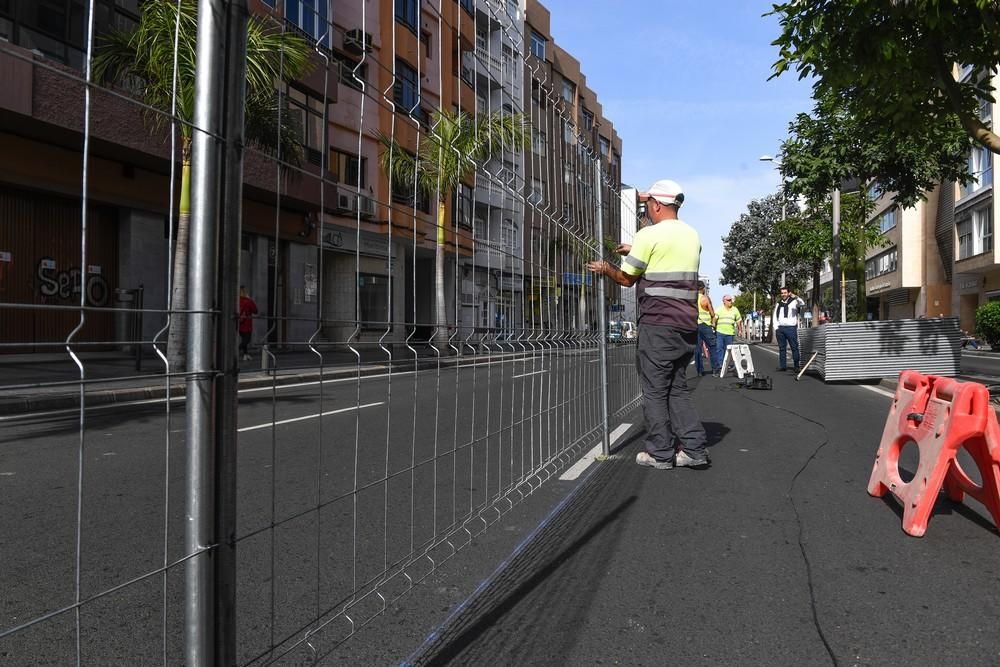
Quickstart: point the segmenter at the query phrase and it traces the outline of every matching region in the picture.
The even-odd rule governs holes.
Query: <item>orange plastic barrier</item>
[[[903,504],[902,530],[913,536],[923,536],[939,493],[943,488],[951,500],[961,503],[966,493],[981,502],[990,512],[996,526],[1000,529],[1000,426],[990,402],[988,390],[981,384],[957,381],[951,378],[923,375],[914,371],[904,371],[901,375],[878,449],[868,488],[869,495],[882,498],[889,491]],[[900,452],[910,441],[919,448],[919,464],[912,479],[907,483],[901,479],[898,466]],[[956,457],[964,446],[978,467],[982,481],[981,486],[974,483],[961,467]]]

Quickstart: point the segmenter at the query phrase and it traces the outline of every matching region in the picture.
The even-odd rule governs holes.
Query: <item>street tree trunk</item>
[[[176,236],[173,251],[173,281],[169,304],[171,313],[167,345],[167,357],[171,372],[183,372],[186,368],[187,316],[186,312],[188,300],[187,280],[190,209],[190,158],[185,158],[182,163],[181,188]]]
[[[438,201],[437,229],[435,253],[435,325],[434,342],[442,347],[446,345],[448,339],[447,320],[445,302],[445,279],[444,275],[445,245],[446,238],[445,231],[445,215],[446,209],[444,201]]]
[[[813,322],[818,326],[820,319],[822,295],[820,291],[820,278],[821,264],[818,262],[814,262],[812,268],[812,300],[811,307],[813,315]]]

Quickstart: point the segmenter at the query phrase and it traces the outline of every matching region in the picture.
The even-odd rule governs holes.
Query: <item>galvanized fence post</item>
[[[224,60],[225,0],[201,0],[198,5],[195,96],[191,174],[191,197],[187,361],[187,499],[185,549],[190,558],[186,566],[185,591],[185,629],[184,642],[186,663],[191,666],[212,664],[214,656],[213,609],[214,578],[212,550],[215,540],[213,525],[215,517],[213,400],[215,336],[217,260],[216,237],[219,211],[221,103],[221,77]]]
[[[609,413],[608,369],[608,355],[607,351],[608,339],[606,316],[607,307],[605,293],[605,279],[601,276],[596,279],[598,288],[597,293],[598,326],[599,334],[601,402],[601,430],[602,452],[604,456],[610,455]],[[594,161],[595,175],[594,187],[596,195],[596,214],[598,251],[599,257],[603,257],[604,232],[602,178],[600,155]]]
[[[221,194],[219,264],[216,299],[220,315],[217,320],[216,363],[221,372],[215,385],[215,507],[214,530],[215,552],[212,559],[214,566],[214,658],[217,665],[237,664],[236,641],[236,592],[237,436],[239,363],[237,353],[237,309],[240,268],[242,206],[247,34],[249,15],[246,0],[229,0],[227,10],[224,73],[221,83],[223,87],[222,136],[224,147],[220,180]]]

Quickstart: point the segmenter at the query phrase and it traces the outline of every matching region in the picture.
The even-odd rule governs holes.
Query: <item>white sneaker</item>
[[[702,468],[710,466],[710,461],[706,452],[699,457],[690,456],[685,450],[680,450],[676,453],[674,465],[678,467]]]
[[[655,469],[666,470],[671,469],[675,466],[671,460],[658,460],[645,451],[639,451],[636,456],[636,463],[639,465],[651,467]]]

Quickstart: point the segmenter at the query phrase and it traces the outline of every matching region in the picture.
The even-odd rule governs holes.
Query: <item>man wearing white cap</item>
[[[638,198],[646,204],[646,214],[652,223],[636,232],[632,245],[620,245],[616,251],[626,256],[620,269],[602,260],[588,262],[587,267],[590,271],[608,276],[621,286],[630,287],[637,284],[637,302],[639,306],[637,357],[646,426],[645,451],[639,452],[636,459],[637,464],[659,469],[682,467],[703,468],[709,465],[705,430],[695,409],[686,378],[686,370],[695,351],[698,314],[698,273],[700,265],[701,242],[697,231],[678,218],[678,211],[685,198],[680,185],[670,180],[659,180]]]

